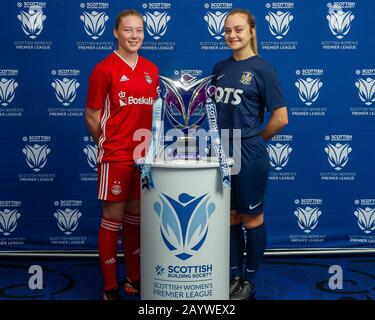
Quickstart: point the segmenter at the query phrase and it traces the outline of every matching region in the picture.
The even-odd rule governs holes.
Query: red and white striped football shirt
[[[89,79],[87,102],[86,107],[94,109],[101,109],[100,133],[97,162],[99,163],[123,161],[133,163],[133,150],[141,142],[132,140],[135,130],[143,128],[151,130],[152,120],[152,105],[157,96],[158,76],[158,70],[157,66],[139,55],[136,65],[132,68],[128,64],[117,52],[113,53],[96,65]]]

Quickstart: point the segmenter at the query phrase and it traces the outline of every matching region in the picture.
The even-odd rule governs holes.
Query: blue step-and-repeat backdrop
[[[145,22],[145,39],[141,53],[158,65],[162,76],[177,79],[187,73],[198,79],[210,75],[213,65],[230,54],[223,38],[223,20],[231,8],[242,7],[250,9],[256,17],[259,53],[276,68],[289,110],[289,125],[268,143],[271,167],[266,207],[266,223],[269,234],[268,249],[375,248],[375,44],[374,23],[375,2],[371,0],[336,2],[317,0],[301,0],[282,2],[256,0],[210,2],[201,0],[189,1],[175,0],[151,2],[137,0],[88,2],[73,0],[18,1],[4,0],[2,4],[0,27],[1,60],[0,69],[0,251],[57,250],[96,250],[96,239],[101,215],[100,204],[97,199],[96,148],[86,129],[84,117],[88,78],[95,64],[112,52],[116,45],[112,30],[117,13],[126,8],[134,8],[142,12]]]

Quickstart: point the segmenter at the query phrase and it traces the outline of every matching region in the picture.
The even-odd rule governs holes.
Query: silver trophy
[[[180,80],[174,80],[166,77],[160,76],[162,84],[165,90],[163,96],[167,118],[174,128],[182,130],[183,136],[177,138],[177,149],[174,157],[177,159],[197,159],[200,157],[197,149],[197,141],[195,136],[189,134],[189,129],[198,129],[204,121],[206,114],[205,101],[214,93],[215,89],[211,84],[211,76],[199,79],[187,73],[181,75]]]

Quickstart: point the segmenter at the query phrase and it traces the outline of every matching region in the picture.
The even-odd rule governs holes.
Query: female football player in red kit
[[[139,142],[134,141],[133,136],[138,129],[151,129],[152,119],[152,105],[157,96],[158,76],[158,70],[157,66],[138,54],[144,39],[143,16],[136,10],[124,10],[117,16],[114,31],[114,35],[118,42],[118,49],[96,65],[89,79],[88,94],[86,108],[86,121],[88,129],[98,147],[98,197],[102,202],[102,218],[98,238],[98,247],[101,270],[104,278],[104,300],[111,300],[121,299],[116,273],[116,264],[118,231],[122,229],[123,245],[127,275],[124,286],[125,292],[129,294],[139,294],[140,285],[140,172],[134,166],[138,156],[133,154],[135,148]]]

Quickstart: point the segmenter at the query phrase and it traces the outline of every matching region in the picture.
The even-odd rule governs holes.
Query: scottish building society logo
[[[332,33],[337,39],[341,39],[349,33],[351,27],[351,23],[354,19],[354,16],[351,11],[344,12],[339,6],[333,6],[329,4],[328,5],[329,9],[329,13],[326,17],[328,21],[329,27]]]
[[[224,12],[221,12],[218,11],[214,12],[207,12],[207,13],[204,17],[204,19],[207,23],[208,30],[211,35],[217,40],[219,40],[223,37],[224,33],[224,25],[225,19],[228,15],[228,11]]]
[[[166,33],[167,29],[167,25],[171,18],[168,13],[169,12],[162,12],[156,11],[152,13],[150,12],[145,12],[144,16],[144,20],[146,24],[146,29],[148,33],[153,39],[158,40]]]
[[[35,39],[36,37],[40,35],[43,29],[43,23],[46,18],[47,17],[43,14],[43,10],[41,6],[33,5],[28,8],[28,12],[26,11],[21,11],[20,13],[17,17],[21,22],[23,32],[31,39]],[[18,6],[22,5],[20,2]]]
[[[18,84],[15,79],[10,79],[2,78],[0,81],[0,104],[5,107],[6,106],[10,103],[11,103],[15,96],[15,90],[18,86]]]
[[[51,85],[54,89],[55,91],[55,95],[59,102],[61,102],[64,106],[68,106],[75,100],[76,96],[76,92],[79,86],[80,86],[79,81],[78,83],[76,79],[70,79],[66,78],[60,79],[55,78]]]
[[[375,230],[375,208],[371,208],[367,207],[365,209],[359,208],[354,212],[355,217],[356,215],[358,225],[362,231],[363,230],[366,234],[370,234],[373,231]]]
[[[325,147],[325,151],[328,155],[328,159],[329,163],[335,170],[339,171],[343,169],[346,165],[348,163],[349,157],[350,152],[351,153],[352,149],[348,143],[343,144],[339,143],[334,144],[336,145],[331,144],[327,144],[327,147]]]
[[[105,11],[99,12],[95,11],[89,12],[88,11],[84,11],[80,17],[80,18],[84,25],[84,29],[88,36],[90,36],[93,40],[97,40],[100,36],[102,36],[105,30],[105,23],[107,22],[109,18]]]
[[[34,172],[38,172],[45,167],[45,166],[47,162],[47,158],[51,150],[48,146],[49,145],[44,145],[34,144],[33,146],[31,145],[27,145],[23,148],[23,152],[26,156],[26,161],[28,165]]]
[[[288,11],[284,12],[280,11],[274,12],[269,11],[265,18],[268,23],[269,29],[269,30],[274,37],[279,40],[286,36],[289,31],[290,27],[290,23],[293,19],[293,15]]]
[[[207,194],[197,197],[193,197],[185,193],[178,195],[178,201],[165,194],[160,194],[161,203],[157,202],[154,203],[154,209],[160,220],[160,228],[162,239],[169,250],[175,254],[175,256],[182,260],[185,260],[193,256],[201,248],[205,241],[208,233],[209,225],[209,219],[215,210],[215,204],[209,201],[209,195]]]
[[[360,78],[359,77],[357,82],[355,82],[355,86],[357,87],[358,91],[359,98],[360,98],[362,102],[364,102],[367,106],[371,106],[375,101],[375,79],[369,77],[365,79]]]
[[[13,209],[14,210],[5,209],[4,211],[0,210],[0,231],[4,236],[8,236],[9,235],[15,230],[17,226],[17,222],[21,215],[18,211],[19,210]]]
[[[290,153],[291,153],[293,149],[291,148],[289,144],[283,144],[277,143],[276,145],[270,144],[267,145],[267,149],[270,159],[270,163],[273,168],[278,171],[279,171],[284,167],[285,167],[288,162]]]
[[[309,207],[301,208],[303,207],[298,207],[294,214],[297,218],[298,225],[305,233],[309,233],[316,228],[317,224],[318,224],[318,220],[322,213],[321,212],[318,207],[312,207],[314,208],[307,206]]]
[[[299,78],[295,84],[298,90],[299,97],[303,103],[304,102],[307,106],[313,105],[311,104],[313,103],[318,99],[320,90],[323,85],[322,81],[318,78],[312,78],[308,77],[306,80]]]
[[[59,229],[67,235],[71,234],[75,231],[78,226],[78,221],[82,214],[81,213],[78,209],[73,209],[66,208],[65,210],[59,209],[58,208],[54,214],[54,216],[57,220],[58,225]]]

